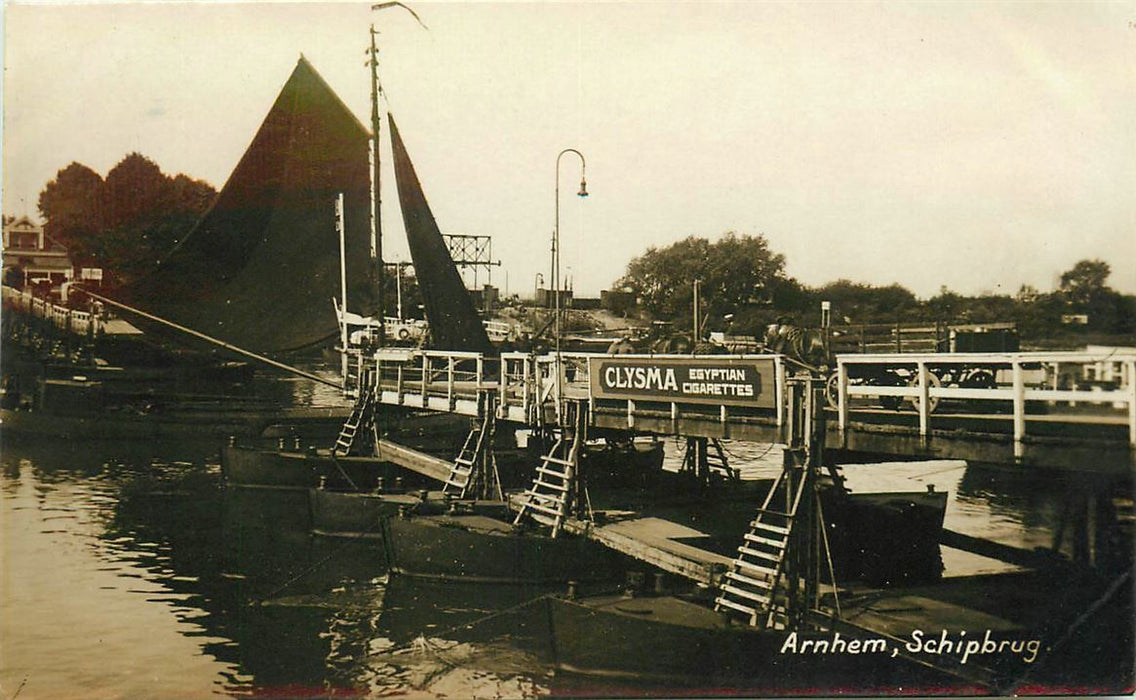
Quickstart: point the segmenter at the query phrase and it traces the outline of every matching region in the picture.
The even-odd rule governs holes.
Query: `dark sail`
[[[430,324],[433,346],[439,349],[488,352],[493,349],[480,318],[458,272],[423,193],[420,183],[402,141],[393,117],[389,115],[394,167],[403,217],[416,276],[425,302],[426,314]]]
[[[349,306],[352,313],[375,313],[375,292],[370,263],[370,218],[369,133],[302,56],[241,160],[206,215],[161,265],[157,273],[127,292],[128,301],[148,311],[252,351],[272,353],[302,348],[332,337],[338,330],[332,299],[339,297],[339,244],[335,224],[335,198],[344,193]]]

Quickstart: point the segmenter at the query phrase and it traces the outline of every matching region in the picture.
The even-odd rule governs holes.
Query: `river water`
[[[301,696],[394,694],[429,697],[526,697],[548,693],[619,695],[636,687],[553,675],[537,629],[509,616],[481,618],[542,593],[524,588],[442,585],[387,578],[382,550],[358,541],[327,540],[310,536],[306,494],[226,488],[221,477],[216,441],[114,442],[15,441],[4,435],[0,483],[0,697],[9,698],[194,698],[212,695]],[[1050,547],[1071,501],[1084,495],[1083,479],[1054,480],[951,462],[848,466],[844,471],[854,491],[922,491],[930,484],[950,494],[946,528],[1023,548]],[[734,442],[725,446],[748,477],[767,475],[780,464],[779,448]],[[1008,565],[948,550],[943,552],[948,577],[1006,570]]]

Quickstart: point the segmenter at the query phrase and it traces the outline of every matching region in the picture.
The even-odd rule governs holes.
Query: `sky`
[[[369,3],[7,4],[4,8],[3,213],[35,216],[38,193],[59,169],[76,160],[104,174],[128,152],[138,151],[163,167],[222,187],[302,53],[361,120],[369,124],[368,26],[380,29],[381,81],[442,232],[492,235],[496,286],[531,295],[538,272],[548,279],[557,180],[561,189],[562,276],[581,296],[609,288],[635,256],[693,235],[714,240],[727,231],[763,235],[787,260],[787,273],[812,286],[842,278],[874,284],[900,283],[926,299],[944,286],[960,293],[1015,293],[1023,283],[1048,291],[1079,259],[1100,258],[1112,265],[1111,286],[1136,294],[1136,4],[1128,3],[760,3],[756,2],[410,3],[429,29],[400,8],[371,11]],[[384,176],[385,258],[409,260],[390,176]],[[577,199],[580,161],[557,153],[576,148],[585,155],[589,198]]]

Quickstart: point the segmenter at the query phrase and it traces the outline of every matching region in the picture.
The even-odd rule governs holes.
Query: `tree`
[[[664,248],[652,247],[629,263],[626,274],[614,285],[633,292],[641,299],[645,308],[656,317],[676,320],[678,325],[688,327],[692,318],[693,280],[699,280],[705,319],[718,319],[748,304],[771,302],[774,288],[784,279],[784,257],[771,251],[764,236],[739,235],[728,231],[719,241],[712,243],[705,239],[692,236]]]
[[[1107,290],[1106,282],[1111,272],[1110,265],[1098,259],[1090,260],[1085,259],[1078,262],[1069,270],[1061,275],[1060,288],[1068,300],[1076,304],[1089,304]]]
[[[58,172],[55,178],[47,183],[38,198],[38,208],[44,223],[45,234],[74,252],[89,244],[89,239],[105,229],[102,204],[104,182],[101,176],[89,167],[73,162]]]
[[[898,315],[913,311],[918,308],[918,300],[911,291],[900,285],[875,286],[843,279],[822,286],[814,291],[815,299],[832,302],[833,319],[846,319],[857,324],[880,322],[894,323]]]
[[[104,186],[104,202],[107,227],[111,229],[130,224],[148,223],[166,213],[169,204],[170,182],[154,162],[135,152],[127,155],[108,172]]]
[[[74,162],[59,172],[40,194],[39,207],[45,221],[45,232],[66,246],[76,262],[95,264],[106,269],[104,283],[111,285],[130,282],[152,271],[160,259],[182,240],[212,203],[216,193],[209,183],[180,174],[172,178],[164,174],[156,163],[138,153],[130,153],[109,171],[105,180],[88,167]]]

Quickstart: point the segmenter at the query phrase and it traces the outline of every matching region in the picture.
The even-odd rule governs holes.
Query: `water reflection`
[[[550,674],[543,617],[526,604],[547,592],[543,589],[452,585],[386,577],[384,553],[372,542],[311,537],[306,493],[225,488],[217,466],[218,445],[208,441],[116,444],[5,443],[0,458],[0,529],[3,533],[3,595],[0,599],[0,682],[8,695],[24,681],[28,697],[85,693],[132,697],[202,696],[208,693],[302,695],[338,693],[530,696],[573,687]],[[844,471],[854,491],[923,490],[929,484],[952,493],[946,527],[1023,548],[1050,547],[1065,530],[1058,549],[1074,556],[1072,504],[1131,498],[1131,483],[1105,479],[1047,477],[941,461],[937,463],[848,466]],[[748,463],[746,476],[762,477],[780,467],[780,452],[765,445],[728,444],[727,449]],[[680,452],[668,443],[669,460]]]

